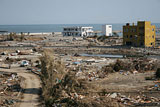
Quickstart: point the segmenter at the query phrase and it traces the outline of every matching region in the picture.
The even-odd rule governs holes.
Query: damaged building
[[[156,37],[155,29],[156,29],[155,25],[151,25],[151,22],[149,21],[138,21],[138,24],[136,25],[135,26],[133,22],[133,25],[131,25],[128,23],[124,26],[123,27],[123,45],[131,46],[146,47],[155,47],[155,35]]]
[[[93,27],[64,27],[63,30],[63,36],[79,36],[83,37],[92,36],[93,34],[93,29],[92,31]]]

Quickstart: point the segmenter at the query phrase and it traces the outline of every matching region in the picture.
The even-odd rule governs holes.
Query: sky
[[[138,20],[142,20],[150,21],[153,23],[160,23],[160,16],[159,12],[160,8],[160,0],[0,0],[0,25],[24,24],[95,24],[114,23],[118,23],[137,22]]]

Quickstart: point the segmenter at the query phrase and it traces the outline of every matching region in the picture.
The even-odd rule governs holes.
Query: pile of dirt
[[[107,39],[109,38],[106,36],[99,36],[98,38],[97,36],[97,40],[100,42],[103,42]]]
[[[143,58],[136,58],[134,59],[121,60],[119,59],[113,64],[112,64],[102,67],[101,71],[103,72],[110,73],[122,71],[129,71],[131,72],[136,71],[140,72],[149,71],[156,70],[157,68],[157,64],[159,63],[155,60]]]

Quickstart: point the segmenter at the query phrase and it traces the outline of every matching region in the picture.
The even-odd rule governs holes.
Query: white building
[[[108,36],[112,36],[112,25],[102,25],[102,35]]]
[[[85,37],[93,35],[93,29],[92,31],[93,27],[64,27],[63,30],[63,36],[78,36]]]

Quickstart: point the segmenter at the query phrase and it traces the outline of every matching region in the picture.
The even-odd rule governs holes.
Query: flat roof
[[[94,28],[90,26],[86,27],[88,26],[69,26],[71,27],[67,26],[69,27],[62,27],[65,28]]]

